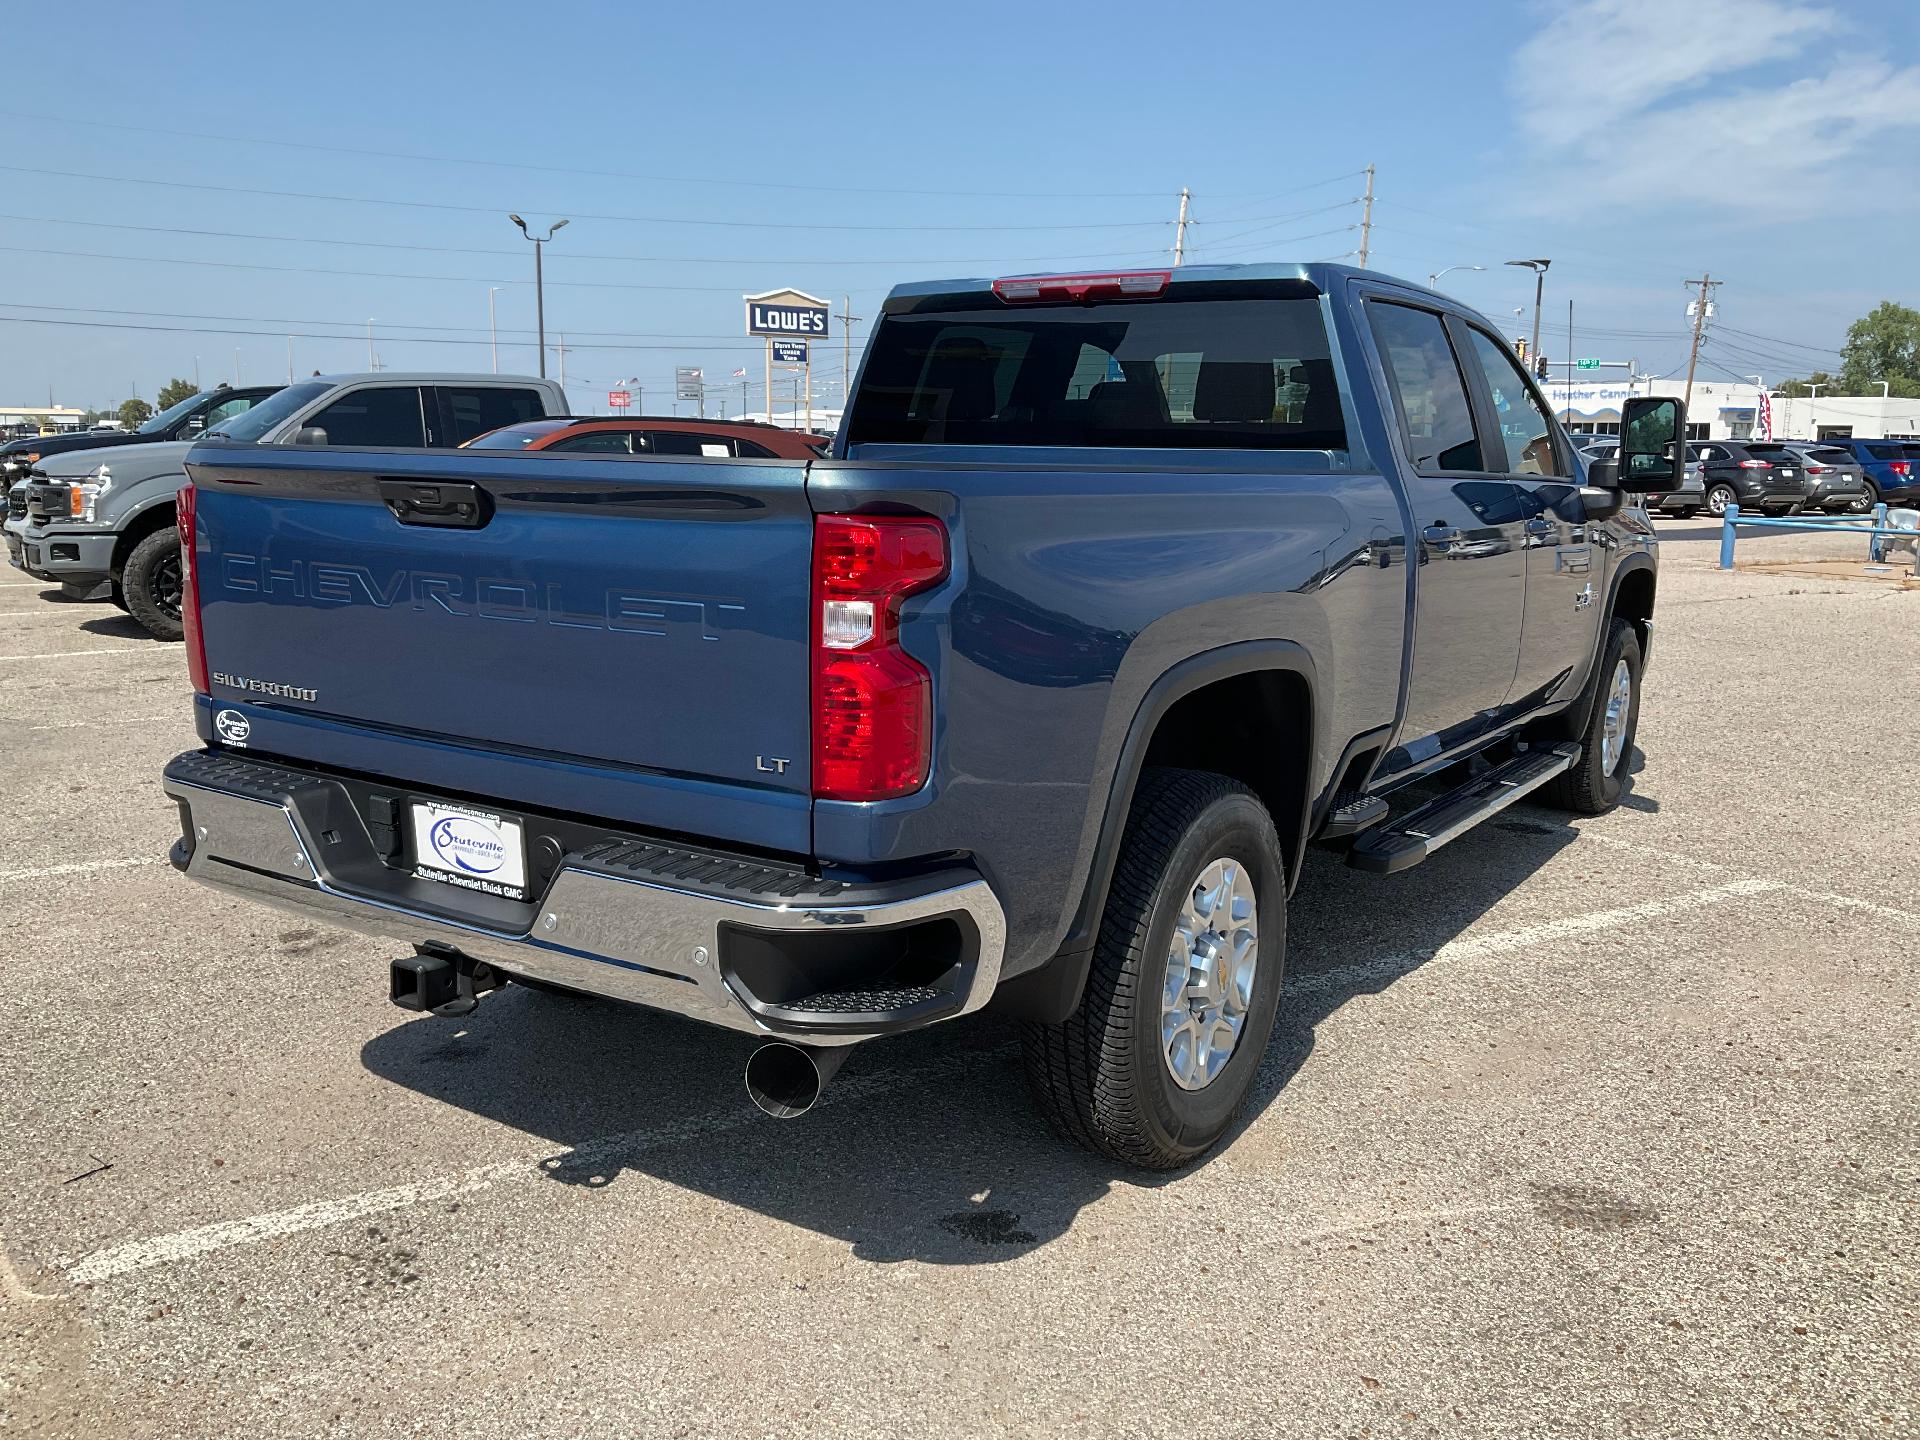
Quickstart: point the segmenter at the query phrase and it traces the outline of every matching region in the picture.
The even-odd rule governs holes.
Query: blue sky
[[[1533,286],[1504,259],[1549,255],[1545,350],[1563,356],[1567,300],[1575,301],[1576,351],[1665,371],[1685,363],[1683,279],[1708,270],[1725,281],[1710,366],[1775,378],[1835,363],[1847,322],[1885,297],[1919,305],[1920,9],[1906,0],[1585,0],[1564,4],[1186,5],[1039,6],[498,4],[126,5],[37,5],[6,9],[10,83],[0,101],[0,403],[110,404],[184,374],[257,382],[296,373],[364,367],[368,318],[387,367],[488,369],[487,290],[496,284],[502,370],[533,370],[531,254],[505,213],[573,221],[548,250],[548,340],[564,332],[575,408],[597,408],[610,382],[636,375],[659,411],[674,365],[702,365],[711,385],[760,353],[739,336],[742,292],[795,285],[870,315],[892,282],[938,276],[1155,264],[1172,244],[1178,190],[1191,187],[1193,260],[1325,259],[1357,249],[1362,166],[1377,166],[1373,264],[1410,278],[1462,264],[1441,283],[1514,330]],[[839,325],[815,375],[838,377]]]

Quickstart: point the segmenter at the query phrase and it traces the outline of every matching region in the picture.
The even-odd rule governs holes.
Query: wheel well
[[[1644,650],[1649,638],[1649,628],[1653,614],[1655,595],[1655,575],[1650,569],[1634,569],[1621,578],[1614,602],[1614,616],[1633,621]]]
[[[173,526],[177,522],[173,504],[161,504],[143,512],[132,520],[116,541],[111,566],[117,579],[133,549],[144,539],[155,531]]]
[[[1242,782],[1259,797],[1273,818],[1290,871],[1296,874],[1309,796],[1313,727],[1311,688],[1303,675],[1287,670],[1261,670],[1231,676],[1189,692],[1173,704],[1155,726],[1142,765],[1179,767],[1217,772]]]

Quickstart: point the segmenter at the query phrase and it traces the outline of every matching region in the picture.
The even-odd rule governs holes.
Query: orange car
[[[785,429],[763,423],[674,417],[547,417],[506,425],[468,440],[461,448],[635,455],[668,457],[819,458],[831,442],[832,437]]]

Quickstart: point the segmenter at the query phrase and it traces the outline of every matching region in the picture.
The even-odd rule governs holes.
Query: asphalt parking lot
[[[1190,1173],[1148,1178],[1058,1147],[1028,1106],[1009,1031],[969,1022],[861,1049],[813,1116],[786,1125],[757,1115],[741,1093],[746,1039],[663,1017],[510,988],[465,1021],[408,1017],[385,1002],[387,948],[199,891],[163,863],[177,823],[157,773],[192,743],[183,656],[104,605],[57,603],[16,572],[0,572],[0,893],[6,997],[0,1017],[0,1428],[47,1435],[1362,1435],[1913,1435],[1920,1356],[1914,979],[1920,940],[1915,744],[1920,592],[1711,569],[1716,530],[1669,523],[1638,773],[1623,807],[1591,821],[1521,805],[1404,876],[1376,880],[1316,856],[1291,907],[1288,998],[1254,1105],[1232,1145]]]

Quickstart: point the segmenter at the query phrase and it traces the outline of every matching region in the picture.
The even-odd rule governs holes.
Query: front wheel
[[[1870,480],[1866,486],[1866,492],[1861,507],[1862,511],[1870,511],[1880,503],[1880,493],[1875,485]]]
[[[1707,499],[1707,508],[1710,514],[1717,518],[1723,517],[1727,509],[1736,503],[1737,497],[1730,486],[1720,484],[1709,488]]]
[[[181,607],[183,578],[180,541],[176,527],[170,525],[141,539],[126,559],[120,584],[128,612],[157,639],[179,642],[184,636]]]
[[[1639,719],[1642,654],[1637,630],[1629,620],[1612,619],[1599,673],[1599,687],[1581,739],[1583,752],[1574,766],[1553,781],[1547,797],[1561,808],[1588,815],[1601,814],[1620,803]]]
[[[1272,820],[1256,796],[1226,776],[1192,770],[1152,769],[1143,775],[1132,805],[1084,993],[1076,1011],[1060,1025],[1031,1024],[1022,1035],[1025,1067],[1036,1102],[1057,1134],[1089,1149],[1141,1168],[1169,1170],[1195,1160],[1223,1137],[1247,1099],[1277,1013],[1285,958],[1285,881],[1281,851]]]

